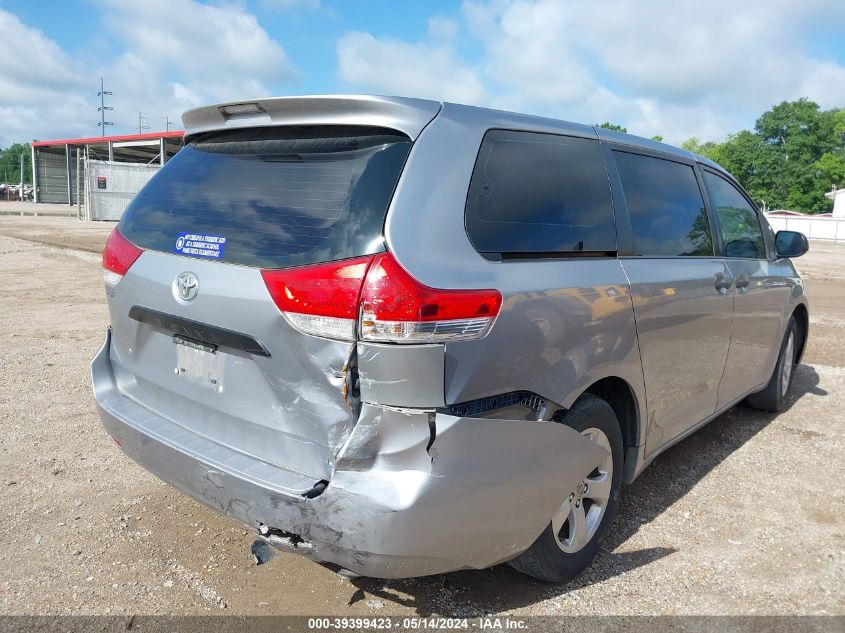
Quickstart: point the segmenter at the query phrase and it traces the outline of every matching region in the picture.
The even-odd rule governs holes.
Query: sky
[[[138,132],[140,111],[145,132],[181,127],[181,112],[200,105],[272,95],[368,93],[423,97],[547,116],[590,124],[611,120],[641,136],[661,135],[675,145],[690,137],[720,141],[732,132],[752,128],[757,117],[776,103],[805,96],[826,108],[845,107],[845,1],[841,0],[438,0],[241,0],[237,1],[153,0],[0,0],[0,148],[13,142],[99,135],[99,80],[104,76],[111,134]]]

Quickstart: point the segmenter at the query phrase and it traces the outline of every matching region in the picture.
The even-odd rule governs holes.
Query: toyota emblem
[[[179,299],[187,302],[192,300],[197,296],[199,288],[199,281],[197,275],[191,272],[184,272],[179,274],[175,281],[174,288]]]

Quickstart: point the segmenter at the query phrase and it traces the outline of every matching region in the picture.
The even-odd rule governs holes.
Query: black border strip
[[[270,353],[262,343],[250,335],[210,325],[137,305],[133,305],[128,316],[132,319],[151,326],[210,344],[237,349],[256,356],[271,357]]]

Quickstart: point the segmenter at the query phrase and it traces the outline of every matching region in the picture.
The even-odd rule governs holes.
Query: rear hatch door
[[[319,480],[329,478],[334,459],[355,424],[358,404],[352,396],[350,361],[354,362],[354,340],[334,340],[301,333],[289,324],[274,303],[260,271],[291,268],[356,257],[382,251],[385,214],[411,145],[408,136],[381,128],[325,126],[286,126],[221,131],[198,136],[185,146],[135,198],[117,228],[121,235],[144,251],[120,282],[108,289],[113,330],[111,357],[120,390],[148,409],[220,445]]]

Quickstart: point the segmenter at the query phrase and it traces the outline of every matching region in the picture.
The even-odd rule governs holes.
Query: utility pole
[[[144,125],[144,121],[148,121],[148,117],[143,116],[141,110],[138,113],[138,134],[142,134],[144,129],[150,129],[148,125]]]
[[[97,93],[101,100],[101,106],[97,109],[101,114],[101,120],[98,124],[102,131],[102,136],[105,136],[105,132],[106,126],[114,125],[113,121],[105,121],[105,112],[113,110],[113,107],[105,105],[104,97],[107,95],[111,96],[113,92],[104,90],[104,80],[102,76],[100,79],[101,85],[101,90]]]
[[[169,131],[169,128],[172,123],[174,123],[169,120],[169,117],[166,117],[166,131]]]

